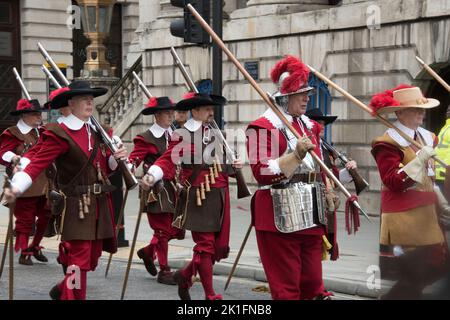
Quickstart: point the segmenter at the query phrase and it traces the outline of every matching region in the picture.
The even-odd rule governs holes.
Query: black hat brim
[[[223,96],[215,95],[197,95],[191,98],[182,100],[177,103],[175,107],[175,110],[184,111],[188,111],[193,109],[193,108],[205,106],[223,106],[225,105],[227,101]]]
[[[108,89],[99,87],[93,87],[95,88],[83,89],[72,89],[68,91],[62,93],[58,95],[51,101],[50,106],[51,104],[51,109],[58,109],[62,107],[68,106],[68,101],[72,98],[76,96],[83,95],[91,95],[95,98],[103,95],[107,93]]]
[[[324,121],[326,126],[327,125],[332,123],[339,117],[335,116],[309,116],[307,117],[315,121]]]
[[[172,110],[175,111],[175,105],[170,105],[172,106],[166,106],[150,107],[144,108],[141,112],[142,115],[153,115],[159,112],[164,111],[168,111]]]
[[[25,110],[16,110],[9,113],[12,116],[16,116],[28,113],[33,113],[38,112],[40,113],[48,110],[43,109],[37,110],[33,110],[27,109]]]
[[[31,102],[34,109],[30,109],[14,110],[9,113],[12,116],[17,116],[22,114],[38,112],[42,112],[49,111],[44,107],[46,106],[42,107],[37,99],[33,99],[29,101]]]

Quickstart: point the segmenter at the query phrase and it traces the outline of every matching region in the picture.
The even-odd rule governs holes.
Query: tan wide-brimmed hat
[[[439,106],[440,102],[436,99],[423,97],[424,96],[420,88],[406,85],[401,85],[392,90],[388,90],[378,94],[373,97],[370,103],[374,114],[385,114],[408,108],[413,108],[430,109]]]

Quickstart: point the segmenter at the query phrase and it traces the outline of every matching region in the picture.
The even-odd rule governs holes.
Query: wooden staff
[[[207,31],[215,43],[221,47],[221,48],[229,58],[236,66],[246,79],[259,94],[262,98],[275,113],[289,130],[292,132],[297,139],[301,138],[300,134],[295,129],[280,110],[275,105],[271,100],[258,85],[256,82],[245,69],[242,65],[225,45],[223,42],[191,4],[187,4],[188,9],[201,25],[205,31]],[[321,167],[330,179],[334,181],[336,185],[344,194],[349,199],[353,198],[349,192],[317,155],[314,151],[308,151],[314,159]],[[368,216],[364,211],[356,200],[352,200],[352,204],[371,222],[370,218]]]
[[[9,300],[14,300],[14,253],[13,242],[14,242],[12,237],[13,233],[13,218],[14,220],[13,214],[15,207],[15,202],[9,204],[9,217],[10,221],[8,225],[8,233],[10,234],[9,249]]]
[[[120,224],[122,220],[124,214],[124,210],[128,196],[128,189],[126,189],[122,204],[117,222],[116,226],[115,235],[117,240],[120,229]],[[110,266],[112,259],[113,253],[110,253],[106,269],[105,274],[105,278],[107,278]]]
[[[250,224],[247,231],[243,241],[240,248],[237,256],[230,272],[224,288],[224,291],[226,291],[233,276],[238,263],[241,256],[244,248],[247,242],[247,241],[252,229],[252,225],[250,222]]]
[[[127,286],[130,269],[132,260],[134,253],[138,233],[141,220],[142,212],[141,208],[140,207],[138,215],[134,234],[132,244],[129,255],[126,271],[122,289],[121,298],[122,301],[124,298]]]
[[[429,66],[419,57],[417,55],[416,58],[418,61],[430,75],[434,78],[449,92],[450,92],[450,85],[443,79]]]
[[[6,237],[4,245],[4,249],[2,255],[2,257],[0,265],[0,279],[2,276],[6,259],[7,252],[8,250],[9,242],[11,238],[10,231],[10,224],[12,223],[11,219],[8,224]]]
[[[372,115],[372,109],[363,103],[348,92],[332,81],[311,66],[308,66],[312,73],[322,80],[328,85],[335,89],[339,92],[345,97],[363,110],[367,112]],[[376,114],[375,118],[388,127],[393,129],[399,134],[406,140],[418,148],[420,149],[424,146],[416,141],[394,125],[387,119],[380,115]],[[448,166],[445,162],[435,156],[434,155],[434,160],[438,162],[444,166]]]

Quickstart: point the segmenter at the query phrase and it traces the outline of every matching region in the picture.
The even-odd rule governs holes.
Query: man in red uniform
[[[304,115],[309,99],[308,94],[313,88],[308,86],[309,70],[297,57],[288,56],[276,64],[271,73],[272,80],[280,90],[273,95],[279,108],[302,138],[298,140],[270,108],[261,117],[251,123],[247,129],[247,146],[249,159],[253,174],[259,185],[259,189],[254,194],[251,205],[252,220],[255,227],[258,247],[261,259],[273,299],[295,300],[302,299],[328,299],[329,293],[325,291],[322,279],[322,258],[327,241],[325,237],[326,225],[326,210],[323,181],[324,175],[307,150],[314,150],[320,158],[320,136],[321,126]]]
[[[91,88],[87,81],[74,81],[69,85],[69,89],[53,98],[52,107],[56,108],[68,105],[72,113],[59,124],[48,124],[42,138],[42,145],[24,170],[15,174],[12,180],[11,189],[6,189],[5,194],[9,202],[14,201],[16,197],[26,191],[39,174],[54,161],[56,163],[58,188],[62,196],[63,208],[61,213],[60,230],[62,234],[62,240],[66,246],[65,264],[69,266],[70,271],[61,282],[52,288],[49,295],[54,299],[86,299],[87,272],[95,270],[102,251],[113,252],[117,251],[117,244],[114,235],[114,226],[112,206],[109,194],[113,188],[108,184],[107,173],[117,168],[117,163],[115,159],[126,159],[126,149],[122,147],[112,156],[102,142],[99,134],[89,122],[94,107],[93,98],[104,94],[108,91],[103,88]]]
[[[449,267],[448,249],[441,226],[439,224],[438,198],[434,186],[434,164],[431,158],[435,153],[434,148],[438,142],[435,135],[422,127],[425,111],[440,105],[438,100],[425,98],[419,88],[406,85],[401,85],[394,89],[385,91],[374,96],[371,101],[372,112],[379,114],[395,113],[397,120],[394,125],[407,135],[424,145],[420,151],[393,129],[388,129],[381,137],[377,137],[372,143],[372,153],[376,161],[382,182],[381,199],[380,262],[381,278],[399,281],[381,299],[420,299],[424,288],[441,278]]]
[[[174,172],[166,174],[158,190],[149,192],[142,189],[140,193],[141,208],[146,211],[150,227],[155,231],[149,245],[138,250],[137,254],[143,261],[148,272],[153,276],[157,275],[157,281],[164,284],[173,285],[177,284],[173,279],[173,275],[168,264],[168,243],[171,239],[178,238],[183,238],[182,230],[172,227],[173,215],[175,213],[176,195],[174,177]],[[134,140],[134,148],[129,157],[129,162],[138,167],[142,161],[145,171],[166,151],[173,131],[171,125],[173,120],[174,104],[168,97],[152,97],[141,112],[144,115],[154,115],[155,123],[146,131],[136,136]],[[154,262],[155,256],[157,256],[160,270],[158,274]]]
[[[17,199],[14,214],[16,218],[16,225],[15,229],[16,237],[15,251],[22,250],[18,263],[26,265],[33,265],[31,256],[42,262],[48,262],[47,258],[43,255],[40,244],[47,226],[50,215],[50,213],[46,206],[46,190],[48,186],[47,179],[44,172],[36,178],[31,187]],[[22,99],[18,102],[16,110],[9,113],[14,116],[21,115],[17,125],[6,129],[0,136],[0,162],[9,169],[16,163],[20,161],[19,166],[25,167],[30,160],[22,157],[29,149],[35,146],[43,130],[40,126],[42,122],[41,112],[43,111],[37,100],[30,100]],[[29,237],[36,222],[36,230],[31,244],[29,244]]]
[[[185,123],[183,129],[178,129],[174,134],[167,150],[150,168],[142,180],[145,185],[150,186],[163,178],[174,176],[177,167],[181,168],[175,178],[183,187],[178,198],[176,219],[173,225],[191,231],[193,240],[195,242],[193,258],[187,266],[175,273],[174,277],[178,284],[178,293],[181,299],[186,300],[190,299],[189,289],[192,285],[192,278],[198,271],[205,294],[205,299],[212,300],[222,299],[221,295],[215,293],[213,286],[213,263],[227,257],[229,252],[230,208],[228,178],[228,172],[229,166],[224,165],[222,147],[217,139],[210,124],[214,116],[214,106],[223,106],[226,102],[225,98],[213,95],[188,93],[176,106],[176,110],[191,110],[192,118]],[[242,162],[238,160],[231,165],[242,168]]]

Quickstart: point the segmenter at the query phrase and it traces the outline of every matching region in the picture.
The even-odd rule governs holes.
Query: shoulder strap
[[[95,139],[95,141],[93,149],[91,154],[87,161],[85,162],[83,166],[77,173],[70,181],[69,183],[64,186],[68,187],[66,186],[72,186],[75,182],[81,175],[85,171],[89,164],[91,164],[95,157],[97,153],[99,145],[99,139]]]

